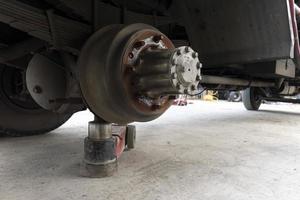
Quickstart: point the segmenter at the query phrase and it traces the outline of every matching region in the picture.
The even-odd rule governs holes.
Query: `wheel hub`
[[[176,95],[183,93],[193,95],[199,93],[198,86],[201,76],[201,64],[198,58],[198,54],[188,47],[175,48],[171,41],[163,34],[154,28],[150,26],[142,24],[135,24],[126,27],[120,26],[110,26],[105,28],[94,34],[89,40],[83,49],[79,60],[81,88],[85,99],[92,112],[106,121],[115,123],[124,124],[136,121],[149,121],[158,117],[162,114],[171,106]]]

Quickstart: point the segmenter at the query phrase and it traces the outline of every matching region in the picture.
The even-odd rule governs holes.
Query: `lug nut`
[[[194,59],[198,57],[198,55],[195,51],[192,55],[192,56]]]
[[[189,51],[189,47],[185,47],[185,52],[188,53]]]
[[[196,89],[195,85],[192,85],[191,88],[192,91],[195,91]]]
[[[200,81],[201,80],[199,75],[197,75],[196,80],[196,81]]]
[[[200,68],[201,70],[201,65],[198,61],[197,66],[198,71]]]

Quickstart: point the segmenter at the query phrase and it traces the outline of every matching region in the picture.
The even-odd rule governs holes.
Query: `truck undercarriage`
[[[23,136],[44,133],[59,127],[75,113],[89,108],[95,115],[97,122],[106,124],[101,128],[93,124],[94,129],[108,130],[107,123],[126,124],[137,121],[144,122],[156,119],[168,109],[178,94],[198,95],[205,90],[244,90],[243,99],[245,107],[249,110],[258,110],[262,100],[298,103],[298,101],[286,97],[294,96],[300,93],[300,52],[298,32],[298,21],[300,10],[294,0],[254,0],[201,0],[197,1],[187,0],[75,0],[0,0],[0,105],[1,109],[0,124],[0,132],[12,136]]]

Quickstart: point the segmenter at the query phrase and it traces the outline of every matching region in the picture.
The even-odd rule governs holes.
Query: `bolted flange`
[[[176,87],[177,91],[182,94],[193,95],[199,93],[198,85],[201,80],[201,71],[202,65],[199,60],[198,55],[199,54],[192,49],[193,48],[187,47],[178,47],[180,48],[176,49],[176,53],[174,52],[171,58],[172,62],[172,65],[170,71],[171,74],[173,87]]]
[[[181,47],[176,49],[170,39],[165,35],[153,27],[143,24],[133,24],[128,26],[114,25],[103,28],[94,34],[88,41],[83,48],[79,59],[80,77],[80,84],[83,96],[90,110],[108,122],[120,124],[125,124],[136,121],[143,122],[150,121],[159,117],[173,104],[173,101],[177,94],[183,94],[194,95],[199,92],[199,83],[201,79],[201,64],[198,58],[198,54],[189,47]]]
[[[158,49],[144,52],[140,57],[140,64],[137,68],[136,72],[137,74],[138,90],[146,95],[154,97],[161,95],[172,95],[181,94],[194,95],[200,92],[199,91],[198,86],[201,80],[201,71],[202,65],[199,60],[198,55],[192,48],[183,46],[176,49]]]

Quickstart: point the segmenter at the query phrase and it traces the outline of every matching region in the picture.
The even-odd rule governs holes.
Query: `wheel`
[[[254,111],[258,110],[262,102],[261,98],[260,97],[259,88],[247,88],[247,89],[243,91],[242,96],[243,103],[244,105],[247,110],[254,110]]]
[[[128,149],[133,149],[135,148],[136,134],[136,127],[132,125],[128,125],[127,127],[126,134],[126,144]]]
[[[240,92],[230,92],[228,99],[228,101],[233,102],[238,102],[242,101],[242,96]]]
[[[0,66],[0,135],[6,135],[15,137],[26,136],[41,134],[46,133],[53,130],[57,128],[66,122],[71,116],[71,114],[59,114],[47,111],[38,106],[31,97],[27,89],[25,81],[25,70],[22,70],[5,66]]]

